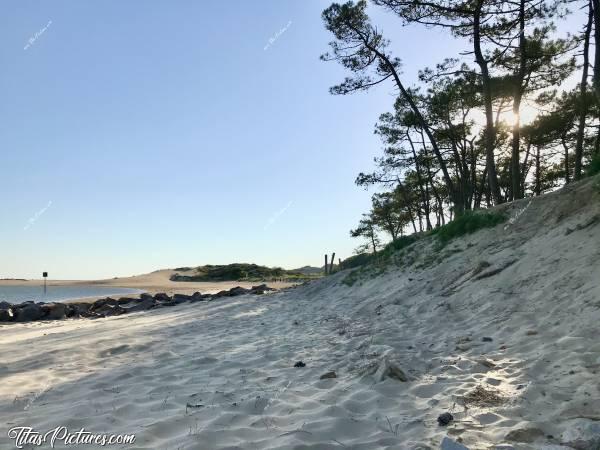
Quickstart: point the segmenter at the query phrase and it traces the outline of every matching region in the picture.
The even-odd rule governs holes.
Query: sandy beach
[[[182,1],[178,2],[94,1],[5,2],[0,43],[3,65],[0,261],[0,450],[600,450],[600,0],[568,1],[331,0],[327,1]]]
[[[473,449],[582,449],[599,436],[600,409],[599,270],[600,226],[595,220],[600,204],[572,201],[576,191],[565,190],[544,197],[505,205],[512,221],[452,242],[441,261],[426,264],[434,243],[430,240],[419,241],[414,260],[375,276],[366,276],[348,287],[346,271],[293,289],[260,296],[244,296],[95,320],[71,320],[0,325],[0,448],[12,448],[6,429],[27,425],[43,432],[61,426],[94,432],[136,434],[136,444],[122,447],[136,450],[177,449],[347,449],[365,450],[438,448],[445,437]],[[438,425],[438,416],[449,412],[454,418],[446,427]]]

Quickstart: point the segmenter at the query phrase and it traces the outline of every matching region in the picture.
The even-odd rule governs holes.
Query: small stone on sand
[[[320,376],[320,378],[321,380],[326,379],[337,378],[336,372],[334,371],[330,371]]]
[[[442,414],[437,418],[437,420],[440,426],[445,426],[449,424],[454,419],[453,415],[447,412]]]

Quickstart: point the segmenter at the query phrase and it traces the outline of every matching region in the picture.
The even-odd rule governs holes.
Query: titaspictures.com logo
[[[65,446],[71,446],[92,445],[105,447],[112,446],[133,444],[136,438],[135,435],[119,434],[99,434],[87,431],[83,428],[75,432],[70,432],[65,426],[60,426],[46,432],[40,432],[35,430],[31,427],[13,427],[8,432],[8,437],[15,441],[16,448],[22,449],[26,446],[43,446],[48,445],[53,449],[58,442]]]

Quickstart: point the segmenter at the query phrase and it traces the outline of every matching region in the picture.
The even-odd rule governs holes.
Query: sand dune
[[[126,277],[118,277],[110,279],[100,280],[50,280],[46,283],[51,286],[91,285],[94,286],[117,287],[140,289],[150,293],[154,293],[163,292],[171,295],[175,293],[187,294],[191,294],[197,291],[204,293],[215,293],[221,290],[226,290],[236,286],[240,286],[249,288],[262,282],[240,282],[236,281],[218,282],[175,282],[170,280],[170,276],[178,272],[172,269],[156,270],[148,274]],[[34,286],[40,286],[44,284],[43,280],[0,280],[0,285],[25,286],[29,285]],[[292,286],[297,283],[281,282],[268,282],[269,286],[279,289],[286,287]]]
[[[137,434],[135,445],[119,447],[138,450],[217,449],[345,449],[364,450],[437,448],[446,435],[471,449],[490,449],[503,444],[519,450],[580,448],[598,429],[600,418],[600,339],[600,266],[600,200],[588,181],[568,190],[506,206],[513,221],[453,242],[432,260],[432,241],[419,241],[416,251],[379,276],[363,276],[352,288],[343,283],[346,271],[292,290],[259,297],[247,296],[103,319],[21,324],[0,327],[0,448],[13,448],[5,430],[18,424],[44,431],[60,426],[97,432]],[[455,419],[446,427],[437,424],[438,415],[450,411]],[[336,371],[337,378],[320,379],[328,371]],[[293,367],[300,360],[306,367]]]

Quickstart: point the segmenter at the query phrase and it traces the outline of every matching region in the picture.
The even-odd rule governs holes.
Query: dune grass
[[[341,270],[359,267],[375,262],[380,262],[388,260],[394,253],[409,246],[418,239],[418,235],[409,235],[407,236],[401,236],[394,241],[390,242],[381,250],[376,253],[361,253],[350,257],[341,262],[340,268]]]
[[[454,238],[473,233],[481,229],[493,227],[507,220],[504,214],[494,211],[486,211],[468,211],[459,216],[449,223],[431,231],[431,234],[435,235],[439,240],[444,245]]]
[[[484,210],[466,212],[447,224],[437,228],[426,234],[415,234],[401,237],[387,244],[384,249],[376,253],[362,253],[348,258],[342,262],[340,269],[354,269],[343,280],[344,284],[351,286],[364,277],[376,276],[384,271],[394,262],[398,264],[406,258],[412,261],[416,258],[410,258],[410,253],[415,251],[409,247],[417,241],[428,235],[433,237],[437,240],[438,244],[430,255],[426,256],[420,267],[425,267],[436,261],[441,261],[453,252],[441,251],[453,239],[476,232],[481,229],[493,227],[506,221],[506,216],[496,211]]]

